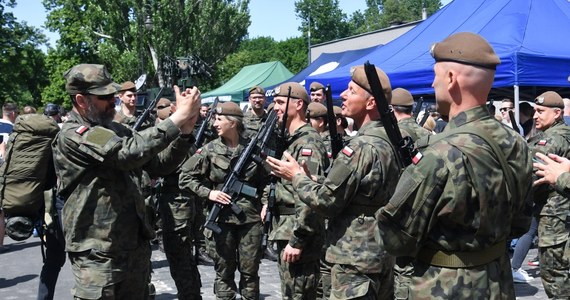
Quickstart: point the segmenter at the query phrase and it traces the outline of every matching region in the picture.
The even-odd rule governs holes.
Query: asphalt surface
[[[0,254],[0,299],[36,299],[40,271],[42,264],[42,258],[39,238],[30,238],[26,241],[16,242],[6,236],[5,245],[9,245],[10,250]],[[154,245],[152,255],[153,274],[152,279],[157,291],[156,300],[176,299],[176,289],[173,281],[170,276],[168,264],[165,255]],[[261,299],[281,299],[279,276],[276,263],[263,259],[260,267],[261,289]],[[532,267],[527,265],[527,260],[536,256],[537,250],[531,249],[523,265],[524,269],[534,278],[530,284],[515,284],[517,299],[547,299],[538,274],[540,267]],[[74,283],[73,277],[70,269],[69,262],[66,262],[60,274],[56,289],[55,299],[68,299],[72,298],[70,291]],[[212,266],[198,266],[202,279],[202,293],[203,299],[215,299],[213,292],[213,285],[215,274]],[[240,274],[236,273],[236,281]]]

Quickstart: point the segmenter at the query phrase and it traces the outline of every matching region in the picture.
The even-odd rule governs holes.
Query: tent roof
[[[290,78],[294,75],[279,61],[269,62],[251,65],[244,67],[233,77],[223,85],[213,90],[203,94],[202,97],[204,102],[209,102],[210,98],[218,96],[221,100],[228,101],[242,101],[247,98],[248,89],[258,84],[259,85],[265,88],[284,81]]]
[[[434,61],[429,52],[430,46],[434,43],[442,40],[453,33],[467,31],[478,33],[489,41],[502,61],[498,67],[494,84],[494,88],[518,86],[543,86],[566,87],[570,86],[567,79],[570,74],[570,44],[568,40],[570,29],[570,2],[566,0],[455,0],[414,28],[393,41],[371,53],[331,72],[308,77],[306,82],[318,81],[324,84],[330,83],[333,88],[333,97],[338,97],[350,79],[350,66],[360,65],[368,60],[384,70],[389,76],[393,87],[404,87],[414,94],[434,94],[431,85],[434,76],[433,71]]]

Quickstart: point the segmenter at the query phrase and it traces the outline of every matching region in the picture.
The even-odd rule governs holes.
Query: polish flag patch
[[[79,127],[74,131],[80,135],[82,135],[90,128],[88,127],[83,125]]]
[[[311,149],[307,149],[303,148],[301,151],[301,155],[304,156],[312,156],[312,151]]]
[[[418,152],[412,159],[412,163],[415,165],[417,165],[423,157],[423,154],[420,152]]]
[[[350,157],[354,154],[354,150],[347,146],[346,146],[342,149],[342,153],[349,157]]]
[[[332,153],[331,152],[327,152],[327,154],[328,158],[332,158]]]
[[[200,154],[202,152],[202,148],[200,148],[196,150],[195,154]]]
[[[547,142],[546,140],[540,140],[538,143],[538,145],[543,146],[544,146],[548,143]]]

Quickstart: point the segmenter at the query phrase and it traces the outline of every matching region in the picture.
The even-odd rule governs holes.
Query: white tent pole
[[[519,110],[520,98],[519,87],[518,85],[514,85],[514,104],[515,118],[520,125],[520,117]]]

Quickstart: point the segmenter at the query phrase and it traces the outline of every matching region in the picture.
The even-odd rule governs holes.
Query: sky
[[[261,36],[272,36],[276,41],[281,41],[291,37],[297,37],[301,34],[298,30],[301,21],[296,17],[294,9],[294,0],[250,0],[250,8],[251,24],[248,30],[250,39]],[[17,5],[14,9],[8,8],[5,10],[13,12],[18,21],[26,21],[29,25],[44,29],[44,32],[50,41],[50,44],[53,48],[58,37],[58,34],[49,32],[43,27],[46,17],[46,12],[40,0],[17,0]],[[354,11],[359,10],[363,11],[366,7],[366,0],[339,0],[340,7],[349,17]],[[451,0],[443,0],[441,3],[446,4]]]

